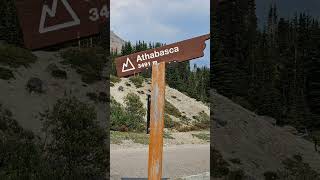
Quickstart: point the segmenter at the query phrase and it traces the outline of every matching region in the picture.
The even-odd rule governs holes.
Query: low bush
[[[136,86],[136,88],[144,87],[143,86],[144,78],[142,76],[138,75],[134,76],[133,76],[128,79]]]
[[[231,180],[245,180],[246,178],[244,171],[240,169],[236,170],[230,171],[227,177],[229,177],[226,179]]]
[[[10,45],[0,45],[0,64],[10,66],[8,67],[17,68],[21,66],[28,67],[29,67],[31,63],[34,63],[37,59],[38,58],[34,55],[28,50]]]
[[[210,134],[206,133],[199,133],[197,134],[192,134],[192,136],[205,141],[210,142]]]
[[[33,92],[41,94],[42,93],[44,93],[43,85],[43,81],[41,79],[37,78],[30,78],[27,83],[26,85],[26,89],[30,92],[29,93]]]
[[[187,132],[200,130],[194,126],[182,125],[181,126],[176,128],[177,131],[182,132]]]
[[[182,117],[182,115],[180,111],[173,105],[168,101],[166,99],[165,104],[165,113],[166,113],[173,116],[178,118]]]
[[[43,125],[43,131],[48,137],[44,151],[49,154],[45,156],[47,162],[50,162],[49,167],[50,171],[54,173],[54,176],[49,179],[84,179],[101,179],[105,176],[108,166],[107,162],[109,161],[107,139],[107,130],[100,126],[100,123],[97,118],[97,113],[94,107],[80,101],[74,97],[67,97],[58,100],[51,110],[48,110],[41,114]],[[41,178],[45,180],[49,178]]]
[[[133,93],[129,93],[125,96],[124,101],[126,108],[125,108],[128,113],[134,116],[143,117],[146,115],[146,111],[143,106],[143,103],[141,101],[139,96]]]
[[[79,50],[78,48],[69,48],[61,52],[61,55],[64,59],[63,64],[68,64],[70,65],[77,70],[77,71],[82,77],[82,81],[89,84],[102,80],[102,73],[103,69],[106,64],[106,52],[101,48],[96,47],[94,48],[83,48]]]
[[[279,171],[278,172],[279,179],[305,179],[320,180],[320,174],[316,171],[312,169],[308,163],[303,162],[303,159],[301,155],[295,155],[291,158],[288,158],[286,159],[282,162],[285,168],[285,170]]]
[[[111,105],[110,103],[111,109],[111,118],[110,116],[111,123],[110,121],[111,130],[117,131],[128,132],[141,132],[145,131],[145,123],[143,119],[143,113],[141,114],[137,114],[141,111],[140,107],[142,106],[138,107],[138,112],[134,112],[137,107],[132,107],[135,103],[131,102],[133,101],[137,101],[131,98],[127,96],[126,99],[126,107],[123,106],[112,98],[111,99]]]
[[[265,178],[265,180],[275,180],[279,179],[278,174],[276,172],[270,171],[268,171],[263,174]]]
[[[181,127],[181,123],[175,121],[169,116],[171,115],[165,114],[164,124],[165,128],[172,129],[179,129]]]
[[[121,82],[121,78],[118,77],[113,75],[110,75],[110,82],[114,84]]]
[[[210,127],[210,119],[209,115],[208,115],[203,111],[199,113],[195,118],[196,121],[194,122],[194,126],[199,129],[209,129]]]
[[[9,69],[0,67],[0,79],[7,80],[14,79],[15,78],[13,72]]]
[[[233,158],[228,161],[232,162],[234,164],[240,165],[241,164],[241,160],[237,158]]]
[[[96,93],[90,92],[89,91],[86,95],[89,99],[95,102],[99,101],[98,100],[98,97]]]
[[[100,92],[98,98],[99,102],[104,103],[105,103],[109,102],[109,98],[107,94],[108,93],[102,92]]]
[[[36,143],[36,136],[32,132],[24,130],[13,117],[12,113],[0,104],[0,179],[32,179],[32,177],[40,177],[41,166],[40,151],[40,147]]]
[[[211,171],[210,173],[212,177],[217,178],[221,178],[227,176],[229,173],[230,172],[229,167],[230,166],[227,161],[225,161],[219,151],[218,151],[212,147],[211,148],[210,158],[210,163]]]
[[[51,73],[52,76],[58,79],[67,79],[67,72],[63,70],[57,69],[58,70],[53,70]]]

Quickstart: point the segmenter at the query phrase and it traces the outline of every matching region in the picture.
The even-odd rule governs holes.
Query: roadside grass
[[[29,67],[31,63],[34,63],[37,59],[38,58],[29,51],[25,49],[17,47],[10,45],[0,45],[0,64],[8,66],[12,68],[18,68],[22,66],[27,67]]]
[[[125,132],[114,131],[110,131],[110,138],[111,144],[120,144],[125,140],[131,140],[135,143],[142,144],[146,145],[149,144],[149,135],[148,135],[144,133]]]
[[[138,144],[148,145],[149,143],[149,135],[145,133],[126,132],[114,131],[110,131],[110,140],[111,144],[117,144],[119,145],[124,141],[128,140]],[[164,139],[176,139],[170,133],[166,132],[164,134]]]
[[[208,142],[210,142],[210,134],[209,133],[205,133],[201,132],[203,133],[193,134],[192,135],[192,136],[205,141]]]

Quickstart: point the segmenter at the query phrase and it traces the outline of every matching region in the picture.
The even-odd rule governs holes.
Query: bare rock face
[[[122,46],[124,45],[125,41],[118,36],[112,31],[110,33],[110,50],[113,51],[121,52]]]

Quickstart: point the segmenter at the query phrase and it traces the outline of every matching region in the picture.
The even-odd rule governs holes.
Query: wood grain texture
[[[162,175],[162,170],[163,140],[164,118],[164,112],[165,90],[165,61],[152,66],[152,87],[151,106],[150,115],[151,119],[150,126],[150,137],[149,150],[148,173],[148,180],[160,180]]]

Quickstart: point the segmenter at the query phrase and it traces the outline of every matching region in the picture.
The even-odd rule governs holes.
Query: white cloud
[[[111,0],[111,28],[122,37],[127,38],[134,41],[140,39],[145,40],[149,40],[156,35],[156,39],[165,39],[163,40],[171,39],[186,31],[185,27],[177,25],[179,23],[187,23],[187,20],[195,16],[204,16],[209,18],[210,10],[210,0]]]

